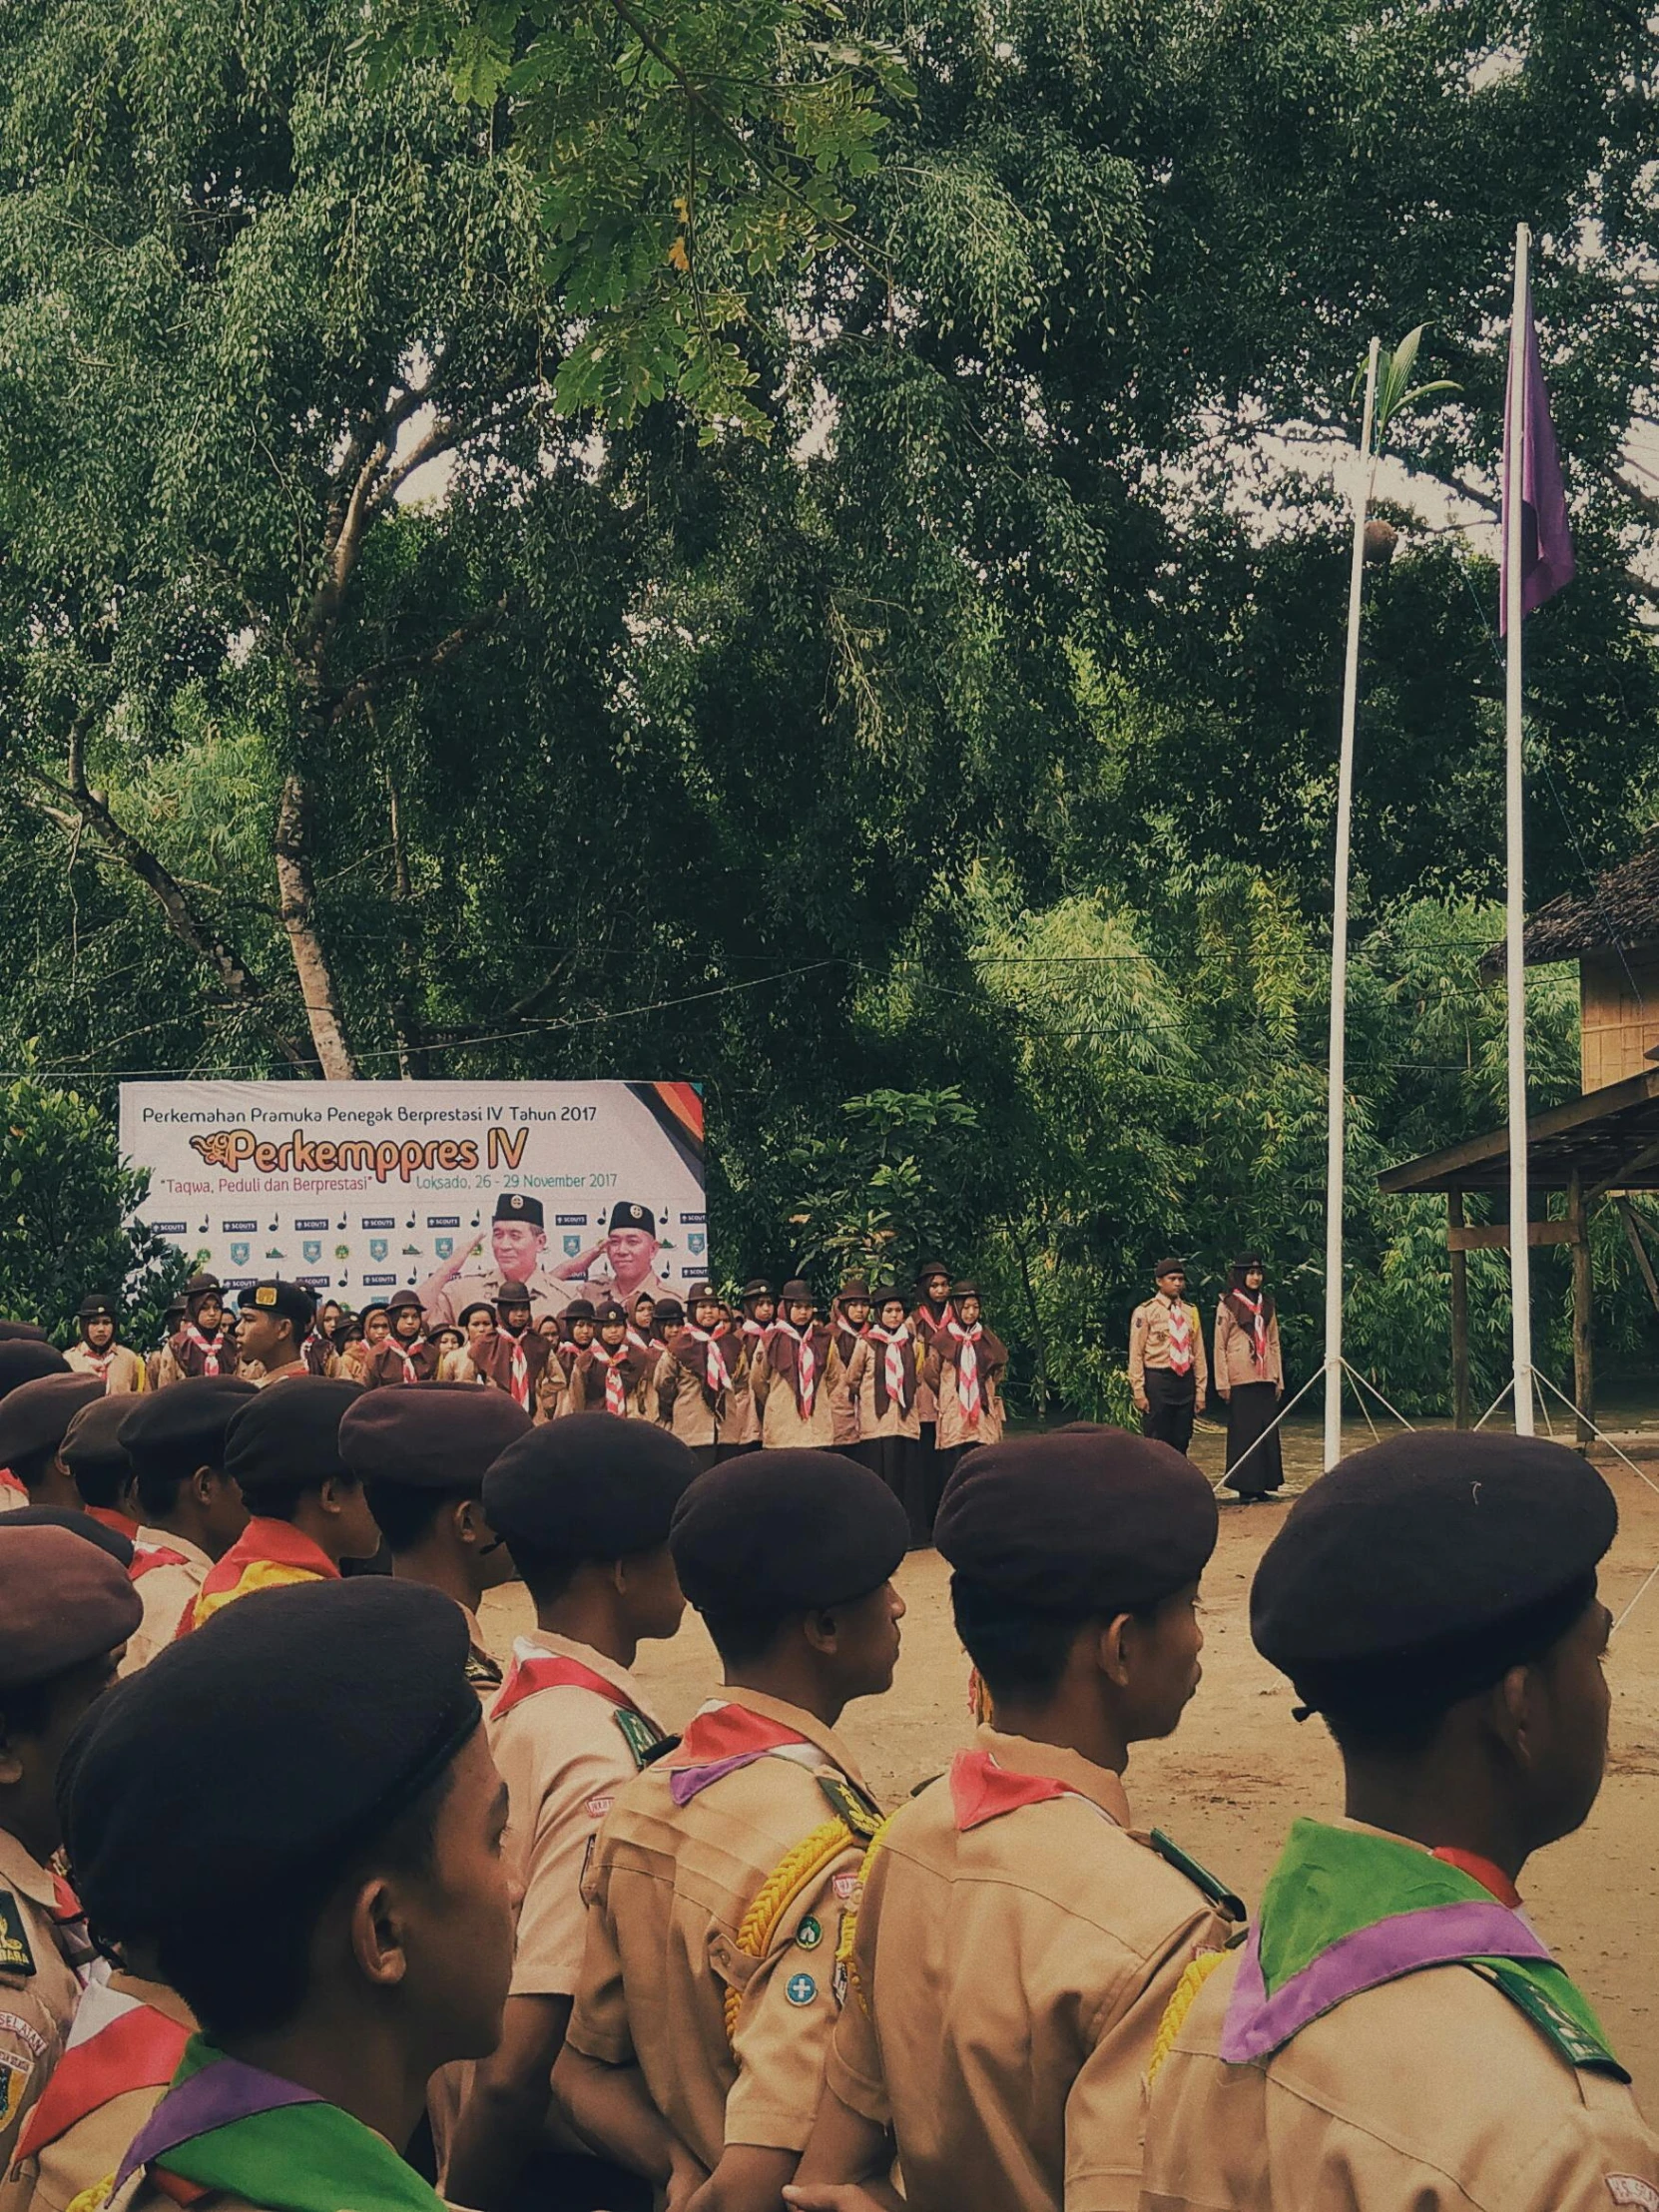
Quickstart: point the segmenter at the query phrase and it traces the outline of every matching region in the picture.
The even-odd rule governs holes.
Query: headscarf
[[[1231,1287],[1223,1301],[1251,1342],[1253,1365],[1264,1373],[1269,1365],[1270,1331],[1276,1310],[1274,1301],[1264,1285],[1260,1294],[1253,1296],[1247,1288],[1247,1276],[1254,1271],[1266,1272],[1259,1256],[1248,1255],[1233,1262],[1231,1268]]]

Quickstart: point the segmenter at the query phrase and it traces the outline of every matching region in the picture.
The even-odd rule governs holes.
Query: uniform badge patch
[[[832,1997],[837,2006],[844,2006],[849,1984],[849,1977],[847,1965],[843,1960],[837,1959],[833,1968],[831,1982]]]
[[[10,2010],[0,2010],[0,2034],[14,2038],[36,2057],[44,2055],[47,2047],[46,2037],[28,2020]]]
[[[809,1915],[802,1920],[796,1931],[795,1941],[802,1948],[813,1949],[819,1946],[823,1939],[823,1931],[821,1923],[814,1917]]]
[[[634,1758],[636,1767],[643,1769],[649,1762],[649,1756],[662,1741],[660,1734],[643,1716],[629,1709],[617,1707],[613,1716]]]
[[[0,2130],[4,2129],[16,2115],[25,2086],[33,2070],[34,2063],[32,2059],[16,2053],[0,2053]]]
[[[1620,2174],[1610,2174],[1604,2177],[1613,2202],[1618,2206],[1636,2208],[1636,2212],[1659,2212],[1659,2188],[1636,2176]]]
[[[860,1877],[855,1873],[849,1872],[836,1875],[832,1880],[832,1888],[835,1898],[842,1903],[850,1902],[856,1897],[860,1887]]]
[[[36,1964],[20,1909],[15,1898],[8,1892],[0,1891],[0,1971],[31,1976],[36,1972]]]
[[[585,1812],[588,1818],[595,1821],[602,1820],[613,1808],[615,1801],[614,1795],[597,1795],[589,1798],[585,1803]]]
[[[791,1977],[786,1985],[786,1994],[790,2003],[799,2007],[807,2006],[815,2001],[818,1991],[817,1982],[811,1974],[800,1972]]]

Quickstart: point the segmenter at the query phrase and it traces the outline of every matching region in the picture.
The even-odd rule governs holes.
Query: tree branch
[[[324,1079],[336,1081],[354,1080],[358,1072],[346,1039],[335,980],[316,925],[306,827],[308,793],[298,774],[290,771],[282,787],[274,845],[280,918],[289,940],[306,1015]]]
[[[335,700],[328,719],[336,724],[376,696],[385,684],[399,677],[436,672],[495,622],[508,603],[505,593],[492,604],[473,613],[428,649],[378,662],[351,680]]]

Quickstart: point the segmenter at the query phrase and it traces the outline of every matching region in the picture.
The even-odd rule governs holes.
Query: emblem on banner
[[[573,1258],[579,1255],[582,1248],[582,1241],[579,1236],[567,1234],[563,1239],[563,1245],[566,1255]]]
[[[453,1237],[441,1236],[435,1239],[434,1247],[436,1258],[441,1261],[447,1260],[452,1256],[454,1245]]]
[[[235,1242],[230,1247],[232,1266],[242,1267],[248,1264],[251,1246],[246,1242]]]
[[[707,1241],[705,1232],[694,1232],[688,1235],[687,1243],[689,1251],[694,1254],[702,1254],[706,1248]]]
[[[322,1248],[320,1240],[308,1239],[302,1243],[302,1257],[306,1264],[315,1265],[320,1261]]]
[[[377,1263],[385,1261],[388,1251],[388,1240],[383,1237],[369,1239],[369,1252],[371,1260]]]

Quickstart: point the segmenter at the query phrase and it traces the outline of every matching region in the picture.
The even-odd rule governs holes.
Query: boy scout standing
[[[209,1573],[247,1528],[250,1514],[237,1482],[225,1472],[228,1432],[234,1418],[256,1394],[256,1384],[236,1378],[201,1379],[189,1388],[150,1393],[127,1413],[118,1437],[131,1462],[139,1521],[136,1543],[149,1547],[154,1562],[137,1582],[144,1616],[129,1641],[122,1672],[137,1672],[175,1633]]]
[[[64,1355],[71,1370],[101,1378],[111,1394],[145,1391],[150,1386],[145,1361],[135,1352],[117,1341],[117,1310],[109,1295],[95,1292],[83,1300],[76,1313],[77,1341]]]
[[[782,1287],[779,1318],[764,1340],[752,1364],[752,1388],[761,1419],[763,1445],[769,1448],[830,1447],[833,1434],[833,1399],[843,1382],[842,1366],[830,1329],[818,1321],[816,1301],[807,1283],[795,1279]]]
[[[60,1526],[0,1526],[0,2207],[18,2212],[29,2202],[33,2178],[8,2173],[21,2126],[63,2054],[81,1995],[68,1930],[79,1909],[50,1865],[62,1842],[55,1790],[61,1757],[77,1720],[114,1681],[122,1649],[140,1617],[140,1600],[124,1568],[98,1546]]]
[[[1616,1533],[1616,1505],[1602,1477],[1567,1448],[1537,1439],[1441,1432],[1392,1440],[1347,1459],[1299,1499],[1261,1562],[1252,1592],[1252,1638],[1334,1735],[1346,1770],[1346,1819],[1296,1822],[1244,1947],[1202,1985],[1153,2080],[1142,2205],[1150,2212],[1234,2206],[1241,2212],[1598,2212],[1659,2204],[1659,2150],[1591,2008],[1522,1912],[1516,1886],[1530,1853],[1582,1825],[1604,1776],[1609,1698],[1603,1665],[1611,1618],[1596,1594],[1596,1568]]]
[[[303,1286],[270,1278],[253,1285],[241,1294],[240,1347],[246,1373],[264,1386],[291,1377],[310,1376],[313,1371],[303,1352],[315,1319],[315,1298]]]
[[[706,2203],[729,2212],[773,2212],[810,2136],[836,2006],[833,1960],[840,1914],[878,1815],[835,1725],[846,1703],[890,1686],[904,1607],[888,1579],[907,1548],[904,1512],[871,1472],[830,1451],[775,1451],[734,1460],[700,1476],[677,1508],[670,1542],[682,1584],[722,1655],[725,1689],[696,1715],[677,1748],[625,1787],[602,1828],[584,1889],[591,1901],[578,1994],[554,2084],[579,2129],[681,2202],[679,2192],[710,2174]]]
[[[1201,1316],[1186,1298],[1186,1273],[1183,1263],[1171,1257],[1156,1264],[1154,1297],[1136,1308],[1131,1322],[1128,1372],[1133,1400],[1141,1415],[1142,1434],[1168,1443],[1181,1452],[1189,1450],[1195,1414],[1204,1408],[1209,1376]]]
[[[603,2205],[613,2212],[650,2201],[633,2176],[589,2155],[561,2122],[549,2125],[549,2076],[562,2044],[580,1974],[585,1915],[581,1886],[599,1822],[663,1738],[664,1730],[631,1672],[641,1641],[674,1636],[685,1608],[666,1543],[674,1507],[697,1473],[688,1448],[654,1424],[574,1415],[533,1431],[503,1452],[484,1478],[484,1510],[507,1544],[536,1606],[537,1629],[516,1640],[509,1678],[489,1709],[492,1747],[509,1791],[508,1857],[523,1897],[502,2044],[478,2068],[449,2149],[444,2187],[453,2200],[489,2212],[532,2193],[567,2212]]]

